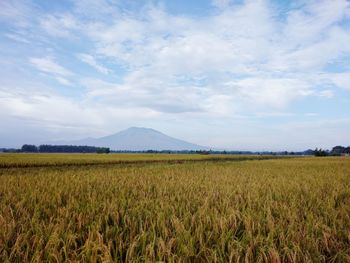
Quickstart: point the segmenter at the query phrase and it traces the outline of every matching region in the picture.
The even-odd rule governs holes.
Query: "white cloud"
[[[147,108],[152,111],[162,113],[173,113],[196,112],[205,111],[205,101],[195,88],[191,88],[189,93],[186,87],[175,87],[175,92],[171,88],[169,83],[156,82],[159,80],[136,74],[135,79],[131,76],[123,84],[116,84],[96,79],[85,79],[80,83],[87,89],[86,98],[90,101],[98,101],[102,102],[106,105],[118,105],[119,107],[136,108],[140,107]],[[193,103],[196,99],[198,103]]]
[[[67,79],[64,78],[59,76],[56,76],[55,79],[60,83],[67,86],[72,86],[73,84],[72,82]]]
[[[334,92],[331,90],[323,90],[319,92],[319,95],[320,97],[331,98],[334,96]]]
[[[27,44],[31,43],[30,42],[30,41],[24,37],[18,34],[10,33],[4,35],[6,36],[6,37],[15,41]]]
[[[119,0],[74,0],[73,3],[74,5],[74,9],[76,13],[85,17],[88,17],[92,19],[109,19],[111,16],[119,14],[119,10],[118,5]]]
[[[280,78],[264,78],[259,77],[255,78],[248,78],[240,80],[227,83],[227,85],[237,92],[243,99],[247,99],[249,103],[255,107],[264,106],[268,106],[274,108],[282,108],[286,106],[295,99],[304,97],[312,94],[312,90],[309,83],[301,80],[296,79]]]
[[[213,0],[211,1],[213,6],[219,8],[224,9],[222,8],[227,8],[230,4],[233,1],[231,0]]]
[[[46,16],[40,18],[39,22],[42,29],[46,31],[49,35],[56,37],[72,37],[71,31],[72,31],[79,28],[79,24],[75,17],[69,14],[62,14],[58,15],[44,15]]]
[[[0,1],[0,21],[2,21],[6,23],[14,25],[20,28],[27,28],[29,27],[31,23],[32,17],[36,15],[36,13],[31,3],[27,0],[13,0],[11,1]]]
[[[74,102],[66,98],[53,95],[34,94],[30,96],[23,97],[19,96],[10,96],[0,98],[1,104],[1,109],[7,111],[11,116],[18,117],[29,120],[39,121],[47,125],[57,124],[69,126],[85,126],[92,123],[99,124],[100,120],[97,114],[92,110],[85,108]]]
[[[77,56],[80,60],[94,68],[101,73],[106,74],[107,74],[111,71],[109,69],[99,64],[98,63],[92,55],[86,54],[78,54]]]
[[[131,120],[135,120],[150,119],[156,117],[157,113],[146,108],[140,107],[126,107],[122,105],[117,105],[112,107],[103,103],[88,101],[84,100],[78,101],[48,91],[49,89],[41,91],[31,90],[30,94],[23,88],[19,88],[12,90],[4,88],[0,89],[0,117],[6,116],[10,116],[24,121],[38,123],[42,126],[49,127],[57,127],[70,129],[71,131],[80,130],[83,126],[87,129],[85,134],[91,131],[106,128],[105,133],[113,132],[114,123],[109,121],[113,119],[118,119],[120,123],[131,123]]]
[[[293,100],[307,96],[324,96],[331,97],[331,91],[317,91],[319,72],[328,64],[350,52],[347,44],[350,40],[348,29],[337,24],[345,16],[349,9],[349,3],[340,0],[332,5],[325,1],[316,4],[311,3],[303,10],[293,10],[288,13],[286,23],[276,18],[273,6],[265,1],[248,1],[241,5],[227,5],[223,3],[224,8],[217,14],[197,19],[177,17],[152,7],[146,11],[143,17],[123,16],[112,23],[91,24],[85,32],[95,44],[99,55],[115,61],[130,69],[130,73],[125,76],[123,85],[140,93],[160,93],[155,86],[162,86],[161,96],[167,96],[168,92],[181,92],[182,88],[187,86],[186,94],[197,93],[193,85],[180,80],[184,76],[205,76],[207,82],[203,88],[202,99],[225,98],[228,104],[243,104],[242,99],[250,103],[253,101],[256,107],[270,106],[280,108],[287,107]],[[223,112],[230,114],[233,107],[228,106]],[[235,83],[235,88],[227,88],[227,82]],[[209,106],[198,108],[209,110]],[[141,75],[133,72],[143,72]]]
[[[328,78],[337,86],[340,88],[345,89],[346,89],[350,90],[350,72],[343,72],[345,73],[340,73],[328,74]]]
[[[69,76],[74,74],[54,61],[54,59],[50,57],[34,58],[34,57],[29,59],[30,63],[34,66],[39,70],[43,72],[50,73],[55,75],[64,76]]]

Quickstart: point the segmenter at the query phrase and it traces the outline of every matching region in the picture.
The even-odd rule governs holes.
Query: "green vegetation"
[[[18,152],[29,153],[110,153],[110,149],[106,147],[85,146],[67,145],[40,145],[38,148],[36,145],[32,145],[24,144],[21,149],[22,150],[18,150]]]
[[[231,162],[224,158],[214,161],[204,160],[212,156],[179,155],[40,155],[20,154],[16,155],[0,155],[0,218],[0,262],[61,262],[65,261],[96,262],[122,261],[127,262],[143,261],[228,262],[244,261],[249,262],[350,262],[350,157],[306,158],[293,158]],[[143,161],[139,164],[122,162],[116,165],[111,161]],[[180,164],[167,162],[170,160],[188,160]],[[37,163],[53,165],[45,167],[35,167]],[[84,162],[101,164],[84,166]],[[159,163],[144,163],[150,161],[158,159]]]

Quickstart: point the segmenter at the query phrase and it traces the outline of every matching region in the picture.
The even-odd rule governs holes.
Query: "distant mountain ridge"
[[[60,141],[59,144],[74,145],[84,145],[100,147],[108,147],[112,150],[144,151],[147,150],[170,150],[174,151],[189,150],[209,150],[209,148],[204,146],[193,144],[189,142],[171,137],[163,133],[150,128],[132,127],[127,129],[111,135],[99,138],[87,138],[79,140],[71,141]],[[56,144],[59,142],[53,142]]]

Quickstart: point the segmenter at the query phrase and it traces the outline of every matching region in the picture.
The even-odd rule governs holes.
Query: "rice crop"
[[[212,155],[190,154],[135,154],[131,153],[127,154],[68,154],[64,153],[52,154],[39,154],[35,153],[11,154],[0,154],[0,168],[44,167],[53,166],[77,166],[81,165],[85,166],[90,165],[104,165],[127,164],[139,164],[164,162],[165,163],[175,163],[201,161],[222,161],[226,160],[231,161],[254,160],[275,159],[283,157],[280,156],[264,155],[259,156],[255,155],[230,155],[218,154]]]
[[[225,160],[214,162],[209,161],[177,163],[145,163],[141,165],[57,166],[26,168],[15,168],[16,164],[0,171],[0,262],[214,262],[350,262],[350,157],[331,157],[327,158],[292,158],[233,162]],[[47,155],[47,162],[56,159],[55,155]],[[92,156],[86,158],[107,158]]]

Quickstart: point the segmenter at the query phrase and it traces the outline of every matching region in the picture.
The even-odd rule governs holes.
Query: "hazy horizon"
[[[221,0],[203,1],[156,1],[80,0],[48,1],[0,1],[0,147],[19,147],[25,143],[39,144],[44,142],[106,136],[131,127],[143,127],[155,129],[169,136],[200,145],[221,149],[263,151],[296,151],[319,147],[329,149],[336,145],[350,146],[350,109],[350,1],[240,1]]]

